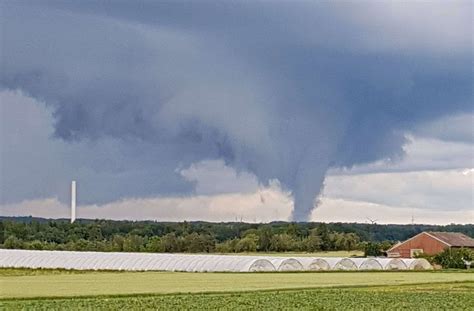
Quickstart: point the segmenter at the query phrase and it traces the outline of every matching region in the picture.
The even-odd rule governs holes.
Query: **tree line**
[[[0,221],[0,247],[14,249],[59,250],[92,251],[159,252],[219,253],[258,252],[306,252],[348,250],[365,250],[368,255],[380,254],[397,241],[406,239],[422,231],[458,231],[472,236],[474,232],[474,225],[429,226],[423,225],[388,225],[345,223],[299,223],[277,222],[266,224],[190,222],[117,221],[105,220],[79,220],[72,224],[65,220],[51,220],[27,217],[2,217]]]

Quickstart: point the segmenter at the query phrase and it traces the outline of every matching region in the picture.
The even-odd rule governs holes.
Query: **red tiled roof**
[[[428,234],[454,247],[474,247],[474,239],[468,236],[461,233],[449,232],[425,232]]]

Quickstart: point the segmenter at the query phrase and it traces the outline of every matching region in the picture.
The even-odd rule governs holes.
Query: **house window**
[[[415,256],[423,253],[423,249],[410,249],[410,257],[415,257]]]

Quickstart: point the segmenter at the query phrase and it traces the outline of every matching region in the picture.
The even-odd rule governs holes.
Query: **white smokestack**
[[[74,222],[76,218],[76,181],[72,181],[71,186],[71,223],[75,223]]]

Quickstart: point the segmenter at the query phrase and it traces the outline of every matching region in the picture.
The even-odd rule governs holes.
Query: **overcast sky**
[[[472,1],[386,2],[233,1],[171,2],[114,1],[112,5],[97,1],[1,1],[0,142],[0,215],[30,215],[44,217],[67,217],[70,181],[78,180],[78,217],[124,219],[247,221],[297,220],[366,222],[369,218],[382,223],[474,223],[474,131],[472,55]]]

